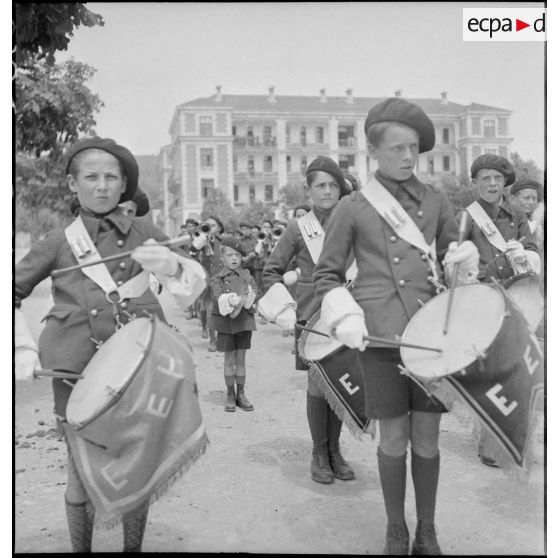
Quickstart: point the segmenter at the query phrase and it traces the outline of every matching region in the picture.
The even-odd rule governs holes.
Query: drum
[[[531,433],[533,404],[543,387],[543,360],[540,347],[525,318],[503,288],[485,284],[473,284],[455,288],[448,330],[444,336],[443,329],[450,292],[446,291],[430,300],[412,317],[402,337],[401,341],[441,348],[441,353],[403,347],[400,351],[405,372],[420,384],[429,394],[439,398],[444,404],[450,402],[439,397],[448,385],[456,396],[468,407],[518,465],[523,465]]]
[[[543,317],[545,303],[541,288],[540,278],[535,273],[523,273],[512,277],[505,281],[503,286],[507,291],[508,295],[521,311],[528,323],[532,331],[536,331]]]
[[[364,433],[374,434],[374,421],[365,416],[365,400],[363,376],[363,372],[358,360],[358,349],[350,349],[337,340],[317,334],[302,330],[297,343],[297,351],[300,358],[307,366],[311,376],[322,389],[331,407],[346,424],[351,432],[357,437]],[[306,327],[324,333],[328,332],[320,317],[319,310],[306,322]]]

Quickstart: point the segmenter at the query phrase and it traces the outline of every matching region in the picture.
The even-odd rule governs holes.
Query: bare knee
[[[404,454],[407,450],[409,439],[409,417],[406,415],[392,419],[383,419],[379,421],[380,427],[380,450],[386,455],[396,457]]]
[[[411,443],[413,451],[417,454],[423,457],[430,458],[435,457],[438,453],[439,449],[439,426],[441,415],[436,413],[413,412],[411,416]]]

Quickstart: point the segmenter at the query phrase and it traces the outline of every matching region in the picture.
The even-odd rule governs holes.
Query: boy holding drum
[[[412,554],[440,554],[434,523],[434,517],[440,462],[438,443],[440,416],[445,409],[438,403],[430,400],[425,391],[397,368],[401,361],[399,350],[385,347],[378,343],[365,344],[363,338],[369,334],[390,339],[402,334],[407,324],[423,303],[436,295],[436,287],[441,287],[440,263],[445,256],[446,266],[460,262],[460,277],[475,276],[478,253],[473,244],[468,241],[457,247],[457,225],[450,202],[444,192],[420,182],[413,173],[419,154],[431,150],[435,142],[434,126],[421,107],[399,98],[389,98],[370,109],[365,124],[369,153],[378,163],[377,171],[363,189],[351,194],[340,201],[330,219],[322,252],[314,273],[314,284],[318,296],[322,298],[322,318],[335,336],[349,347],[360,349],[359,358],[363,368],[367,415],[379,421],[380,439],[377,453],[378,467],[388,522],[384,554],[409,554],[409,535],[404,512],[407,466],[407,446],[411,443],[411,468],[416,497],[417,525]],[[346,262],[352,250],[355,255],[358,271],[351,293],[344,287]]]
[[[69,149],[66,170],[69,189],[77,195],[80,206],[78,216],[66,230],[54,230],[34,246],[16,267],[15,280],[16,329],[15,334],[15,379],[30,379],[41,365],[54,371],[77,374],[81,373],[100,345],[112,335],[117,327],[145,310],[165,321],[161,307],[149,287],[149,273],[153,273],[184,308],[191,304],[206,285],[205,273],[198,263],[157,243],[169,239],[148,220],[134,218],[117,205],[133,198],[138,186],[138,165],[131,152],[111,139],[95,137],[78,141]],[[53,270],[74,265],[80,258],[92,255],[107,256],[124,252],[133,249],[131,260],[125,258],[61,274],[52,279],[54,306],[46,316],[46,324],[40,336],[38,351],[19,306],[23,299],[30,295],[36,285],[49,276]],[[68,447],[68,477],[65,494],[65,506],[73,552],[90,552],[94,514]],[[140,551],[147,517],[147,502],[123,516],[124,551]],[[53,382],[54,408],[58,421],[64,421],[66,408],[74,382],[55,378]],[[98,269],[106,273],[101,279]]]

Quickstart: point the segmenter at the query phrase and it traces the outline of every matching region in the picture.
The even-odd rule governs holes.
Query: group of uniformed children
[[[118,287],[143,270],[152,273],[192,311],[195,297],[203,335],[210,338],[210,349],[224,352],[224,372],[227,391],[225,411],[254,409],[244,391],[246,375],[245,354],[250,347],[256,309],[287,332],[319,309],[330,333],[347,346],[360,349],[359,358],[364,374],[367,415],[379,421],[377,462],[387,517],[385,554],[409,554],[409,535],[404,510],[407,472],[407,449],[411,447],[411,470],[416,500],[416,526],[412,554],[441,554],[434,520],[440,464],[438,444],[440,418],[445,408],[426,395],[409,377],[399,373],[401,358],[398,349],[364,341],[368,334],[389,338],[400,335],[420,305],[436,295],[436,288],[458,267],[460,284],[510,275],[518,265],[540,274],[540,219],[536,223],[535,210],[542,197],[542,185],[529,178],[516,182],[512,165],[503,156],[484,154],[472,163],[471,176],[479,194],[478,203],[487,221],[500,231],[507,245],[504,255],[490,243],[485,226],[470,218],[464,242],[458,245],[457,219],[444,190],[421,182],[414,173],[418,155],[434,148],[436,134],[431,119],[415,104],[400,98],[389,98],[370,109],[365,124],[369,153],[378,168],[367,184],[359,187],[329,157],[319,157],[307,167],[306,187],[313,206],[298,207],[290,224],[264,221],[261,226],[241,222],[239,231],[226,231],[218,217],[210,215],[203,224],[189,218],[181,232],[191,234],[185,247],[190,257],[147,240],[163,241],[167,237],[147,221],[135,218],[117,204],[132,200],[137,191],[138,171],[134,156],[125,148],[108,139],[95,138],[79,141],[68,154],[68,184],[80,203],[75,209],[93,244],[103,256],[133,248],[132,262],[106,264]],[[102,342],[111,336],[123,297],[114,302],[81,270],[53,279],[54,308],[49,312],[39,345],[42,366],[74,373],[80,373],[96,350],[90,339]],[[339,440],[342,424],[309,376],[307,398],[307,416],[313,444],[310,472],[313,480],[324,484],[356,478],[353,470],[340,453]],[[16,307],[53,270],[76,261],[64,231],[53,231],[17,265],[15,279]],[[65,499],[73,551],[90,551],[93,514],[70,456]],[[16,378],[29,378],[40,364],[36,347],[19,314],[16,323]],[[143,508],[124,520],[125,550],[140,550],[147,510]],[[56,414],[62,422],[71,387],[55,380],[53,384]],[[128,317],[138,303],[162,315],[157,299],[147,290],[126,302]],[[201,297],[191,283],[197,261],[206,269],[208,286]],[[323,241],[317,250],[308,242],[299,220],[305,217]],[[351,290],[346,289],[347,269],[354,259],[358,270]],[[414,238],[403,238],[400,224],[412,225]],[[284,230],[277,240],[272,233],[277,225]],[[511,199],[504,189],[511,184]],[[418,246],[436,247],[422,251]]]

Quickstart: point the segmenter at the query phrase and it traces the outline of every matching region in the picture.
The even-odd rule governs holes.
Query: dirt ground
[[[201,407],[210,442],[207,452],[150,510],[143,550],[149,552],[223,552],[329,554],[380,554],[384,546],[385,515],[376,462],[376,441],[354,439],[346,428],[342,434],[342,451],[356,472],[356,480],[323,486],[310,480],[311,444],[305,412],[306,373],[293,370],[292,338],[283,338],[275,324],[259,325],[247,358],[247,395],[255,406],[254,412],[224,413],[224,389],[221,353],[209,353],[197,320],[186,321],[175,316],[171,318],[192,343],[198,363],[197,374]],[[442,419],[441,446],[442,463],[438,493],[437,524],[442,551],[450,555],[536,555],[545,553],[544,474],[544,450],[543,425],[536,431],[535,460],[528,483],[513,481],[500,470],[487,467],[478,462],[476,445],[467,429],[450,413]],[[15,552],[57,553],[70,551],[63,500],[65,485],[65,446],[55,433],[49,379],[16,384],[15,517]],[[48,308],[48,284],[41,284],[22,306],[36,335],[41,329],[39,321]],[[120,552],[123,535],[119,527],[110,531],[94,531],[93,548],[95,552]],[[415,525],[413,488],[409,473],[407,489],[407,522],[412,532]]]

